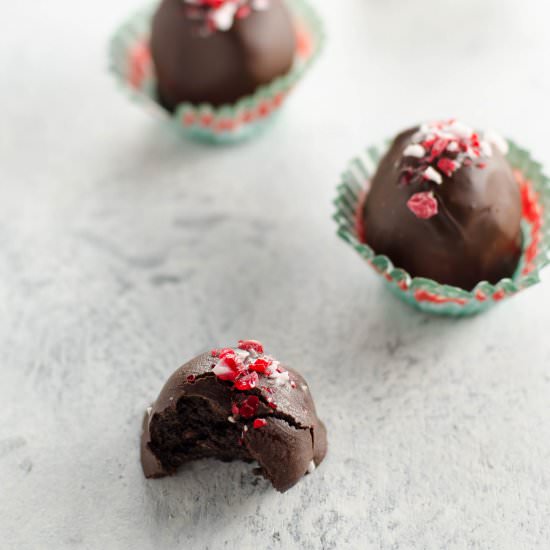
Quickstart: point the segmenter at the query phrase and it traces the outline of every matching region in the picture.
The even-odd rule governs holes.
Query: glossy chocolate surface
[[[371,183],[363,212],[365,239],[377,254],[387,255],[397,267],[401,267],[414,276],[431,278],[440,283],[452,285],[471,290],[480,280],[495,283],[514,274],[521,254],[522,245],[520,192],[509,163],[496,146],[491,145],[492,153],[478,164],[463,165],[449,176],[442,173],[442,183],[417,178],[407,184],[402,175],[408,170],[412,173],[418,165],[418,159],[404,155],[405,150],[411,145],[418,128],[414,128],[399,134],[380,163]],[[427,192],[436,200],[438,214],[428,213],[429,219],[423,219],[410,210],[408,203],[414,195]]]
[[[156,71],[159,99],[170,112],[185,101],[194,104],[207,103],[217,106],[234,103],[241,98],[254,93],[259,86],[267,84],[276,78],[287,73],[292,66],[295,50],[295,35],[291,17],[282,0],[270,0],[268,9],[261,11],[252,11],[247,17],[235,20],[230,29],[225,31],[215,29],[208,33],[204,33],[205,19],[196,16],[190,17],[189,6],[181,0],[163,0],[153,20],[151,40],[151,50]]]

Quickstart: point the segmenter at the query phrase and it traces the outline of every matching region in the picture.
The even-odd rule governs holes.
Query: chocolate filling
[[[215,458],[228,462],[235,460],[253,461],[245,447],[239,443],[241,438],[242,426],[229,422],[226,415],[214,410],[208,400],[198,397],[189,397],[179,400],[176,410],[170,409],[161,414],[155,415],[150,424],[150,431],[151,435],[150,448],[160,461],[167,472],[173,473],[183,464],[190,461],[206,458]]]

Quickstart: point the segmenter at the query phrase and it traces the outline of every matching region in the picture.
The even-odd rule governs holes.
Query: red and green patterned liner
[[[182,103],[172,115],[161,107],[157,100],[155,75],[149,47],[151,20],[157,7],[156,3],[139,12],[129,19],[116,33],[111,42],[110,51],[111,70],[123,88],[130,92],[131,97],[151,107],[164,117],[168,116],[173,127],[187,137],[215,143],[230,143],[251,137],[268,126],[283,104],[292,89],[308,69],[320,53],[324,40],[323,26],[317,14],[305,0],[287,0],[287,4],[293,16],[296,31],[297,47],[294,64],[289,73],[258,89],[253,95],[244,97],[234,104],[217,107],[207,104]]]
[[[360,213],[368,192],[368,185],[380,159],[389,146],[389,141],[380,147],[371,147],[363,154],[352,161],[342,177],[335,203],[337,211],[334,218],[338,226],[338,235],[349,244],[381,275],[392,292],[407,303],[424,312],[454,316],[476,314],[505,299],[539,282],[541,269],[549,263],[550,237],[550,179],[544,175],[541,165],[532,159],[529,153],[508,139],[509,149],[507,157],[513,168],[515,176],[521,191],[522,208],[522,227],[524,238],[522,257],[515,274],[510,278],[503,279],[494,285],[485,281],[479,282],[472,291],[442,284],[430,279],[410,276],[405,270],[395,266],[387,256],[377,254],[365,241]]]

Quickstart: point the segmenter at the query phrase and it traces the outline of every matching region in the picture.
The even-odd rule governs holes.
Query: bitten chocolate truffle
[[[151,42],[151,51],[157,77],[159,101],[171,112],[184,101],[194,104],[207,103],[216,106],[233,103],[241,98],[254,93],[256,89],[289,72],[293,64],[295,49],[295,35],[291,17],[282,0],[163,0],[153,19]]]
[[[506,157],[507,143],[497,135],[489,134],[482,137],[470,128],[454,120],[425,124],[399,134],[382,160],[370,184],[363,211],[364,240],[376,253],[388,256],[396,267],[404,268],[411,276],[427,277],[438,282],[471,290],[482,280],[496,284],[501,278],[511,277],[517,268],[522,249],[521,217],[522,211],[519,187]]]
[[[172,475],[185,463],[204,458],[215,458],[225,461],[239,460],[258,463],[259,468],[255,471],[269,480],[278,491],[283,492],[295,485],[305,474],[312,473],[324,458],[327,448],[326,429],[317,416],[313,400],[306,382],[300,375],[264,353],[263,344],[252,340],[239,342],[238,347],[213,350],[195,358],[176,371],[166,383],[155,403],[147,411],[144,420],[141,447],[141,457],[144,474],[150,479]]]

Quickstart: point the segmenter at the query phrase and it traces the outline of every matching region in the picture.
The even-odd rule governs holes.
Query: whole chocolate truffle
[[[151,52],[156,71],[159,99],[168,110],[173,111],[180,103],[189,102],[193,104],[208,103],[216,106],[233,103],[243,97],[254,93],[256,89],[289,72],[293,64],[295,49],[295,36],[291,17],[282,0],[163,0],[153,20],[151,40]]]
[[[522,210],[519,186],[505,157],[507,143],[500,137],[488,134],[483,139],[470,128],[454,120],[426,124],[399,134],[382,160],[370,184],[363,212],[364,238],[376,253],[388,256],[396,267],[404,268],[411,276],[427,277],[438,282],[471,290],[481,281],[495,283],[514,274],[521,256],[522,246],[521,220]]]
[[[216,350],[200,355],[176,371],[166,383],[155,403],[148,410],[144,418],[141,448],[141,457],[144,474],[150,479],[174,474],[180,466],[190,461],[205,458],[215,458],[225,461],[239,460],[259,463],[257,472],[269,480],[278,491],[283,492],[294,486],[305,474],[312,473],[325,457],[327,446],[325,426],[318,418],[308,386],[301,376],[264,353],[262,345],[258,341],[240,341],[238,347]]]

